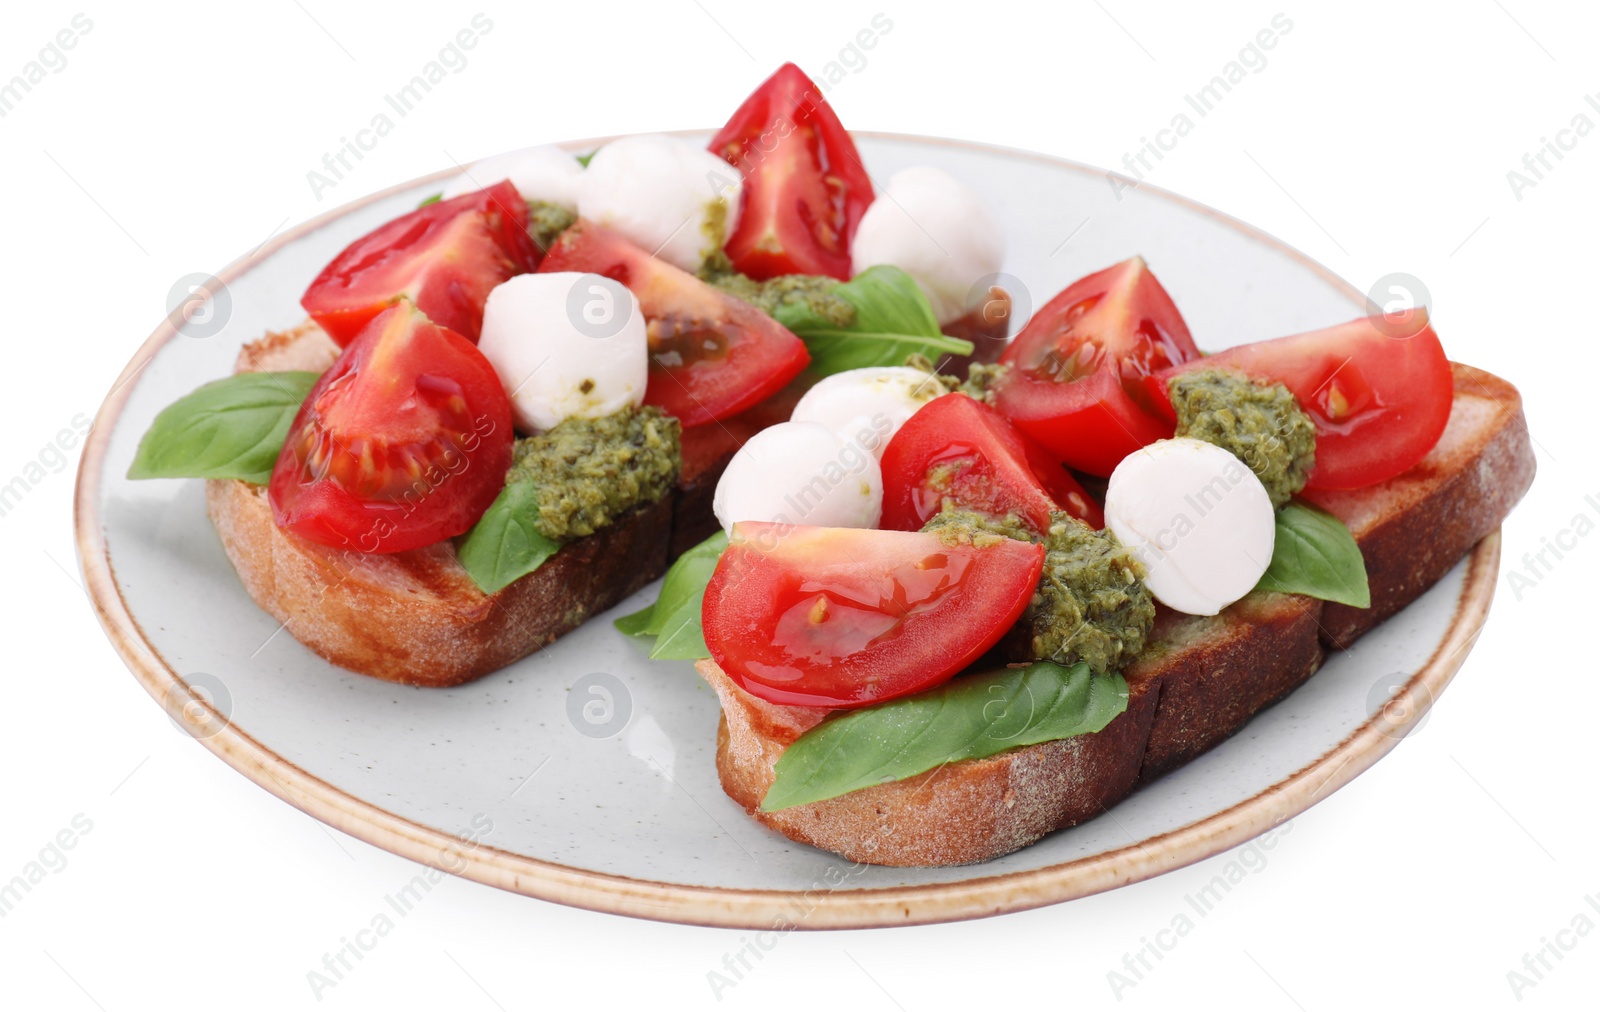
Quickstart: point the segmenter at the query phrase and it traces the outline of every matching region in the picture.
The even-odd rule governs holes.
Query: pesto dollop
[[[657,501],[674,486],[681,464],[679,420],[654,407],[630,407],[598,419],[568,418],[542,434],[517,440],[507,483],[532,483],[538,501],[537,529],[551,540],[564,542],[595,533],[637,506]]]
[[[965,394],[993,407],[995,400],[995,386],[1012,369],[1011,365],[1002,363],[988,364],[974,362],[969,365],[967,377],[959,389]]]
[[[1025,541],[1042,541],[1046,550],[1043,574],[1024,616],[1008,637],[1007,648],[1024,660],[1048,660],[1067,665],[1083,660],[1095,672],[1105,674],[1120,670],[1143,650],[1154,622],[1155,602],[1143,582],[1143,570],[1131,551],[1121,545],[1110,530],[1097,531],[1066,513],[1052,512],[1050,529],[1039,539],[1014,514],[999,518],[957,509],[947,509],[929,520],[922,530],[938,533],[948,543],[985,544],[1002,537]]]
[[[993,390],[996,383],[1013,368],[1006,364],[986,364],[972,361],[969,365],[966,380],[938,372],[936,366],[924,355],[914,353],[905,358],[905,366],[926,372],[943,387],[943,392],[960,392],[993,407],[995,396]]]
[[[845,329],[855,321],[856,310],[852,304],[831,292],[840,283],[832,277],[807,275],[781,275],[761,282],[729,268],[725,271],[702,271],[702,280],[725,293],[750,304],[770,315],[776,316],[784,306],[804,306],[812,315],[833,326]]]
[[[1258,383],[1243,375],[1222,370],[1208,369],[1181,374],[1169,383],[1169,395],[1178,416],[1176,436],[1199,439],[1228,450],[1255,473],[1265,487],[1275,508],[1282,508],[1303,487],[1315,461],[1315,427],[1309,416],[1300,408],[1292,393],[1282,384]]]
[[[1015,540],[1029,542],[1037,540],[1026,524],[1014,514],[998,517],[974,511],[964,510],[948,505],[941,512],[931,517],[925,524],[921,531],[938,535],[943,543],[952,547],[968,545],[987,547],[1004,540]]]
[[[558,205],[539,201],[528,201],[530,233],[542,251],[548,253],[558,236],[576,222],[576,216],[572,211]]]

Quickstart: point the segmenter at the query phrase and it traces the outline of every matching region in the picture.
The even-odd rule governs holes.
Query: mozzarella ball
[[[542,146],[489,157],[473,163],[461,174],[448,181],[442,194],[444,200],[494,185],[503,180],[510,180],[525,200],[545,202],[573,210],[577,207],[576,185],[583,174],[583,166],[572,153],[552,146]]]
[[[1107,527],[1141,560],[1147,572],[1145,583],[1155,598],[1177,611],[1195,615],[1214,615],[1252,590],[1271,563],[1275,540],[1275,511],[1266,490],[1254,473],[1227,450],[1199,440],[1183,438],[1159,441],[1124,458],[1110,478],[1105,505]]]
[[[600,275],[568,272],[520,274],[493,288],[486,302],[478,347],[496,370],[508,395],[519,430],[546,431],[568,417],[597,419],[642,402],[648,378],[649,355],[645,321],[637,299],[622,285]]]
[[[869,367],[842,372],[825,377],[805,393],[793,409],[791,420],[797,422],[813,422],[823,425],[844,440],[856,443],[880,459],[890,439],[924,403],[947,392],[938,379],[920,370],[908,367]]]
[[[772,426],[751,437],[731,460],[714,491],[713,512],[726,531],[736,522],[759,521],[823,527],[877,528],[882,504],[882,479],[877,459],[854,442],[843,439],[819,423],[789,421]]]
[[[972,291],[977,282],[1000,271],[1004,255],[1004,239],[997,222],[974,190],[939,169],[919,166],[896,173],[862,217],[852,243],[853,271],[859,273],[876,264],[892,264],[911,274],[928,297],[941,325],[966,316]]]
[[[722,238],[734,232],[741,207],[742,183],[736,168],[709,152],[681,139],[659,135],[638,135],[621,138],[597,150],[577,188],[579,216],[613,228],[643,249],[689,272],[698,271],[708,254],[720,248],[706,233],[707,223],[715,212],[723,216]]]

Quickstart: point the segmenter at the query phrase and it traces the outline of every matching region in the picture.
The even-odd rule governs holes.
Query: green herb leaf
[[[587,168],[593,158],[598,152],[599,148],[584,154],[574,156],[581,166]]]
[[[656,635],[660,632],[660,622],[656,618],[656,607],[654,603],[638,611],[615,619],[613,623],[615,628],[629,636]]]
[[[1256,589],[1300,594],[1361,608],[1371,607],[1370,590],[1363,557],[1351,532],[1336,517],[1295,500],[1278,512],[1273,558]]]
[[[562,546],[541,533],[535,523],[539,510],[538,498],[533,484],[525,480],[508,483],[458,547],[458,559],[476,584],[486,593],[494,593],[536,569]]]
[[[926,296],[906,272],[891,265],[876,265],[831,290],[857,310],[851,326],[842,329],[819,315],[803,302],[781,305],[774,317],[804,341],[812,357],[811,370],[824,376],[860,367],[902,365],[910,354],[920,354],[937,363],[944,354],[969,355],[974,350],[971,342],[943,335]]]
[[[267,483],[295,415],[319,376],[313,372],[246,372],[208,383],[161,411],[141,440],[128,473],[130,479],[167,478],[237,479],[259,485]]]
[[[656,602],[643,610],[615,620],[616,628],[628,635],[652,635],[660,637],[649,655],[653,659],[698,659],[709,656],[701,631],[700,612],[704,593],[721,554],[727,545],[727,534],[719,532],[687,551],[677,559],[667,573]]]
[[[442,199],[442,191],[433,194],[419,202],[417,206],[418,209],[425,207],[438,202]]]
[[[649,654],[651,660],[698,660],[710,657],[710,652],[704,638],[701,612],[705,587],[701,586],[691,599],[674,611],[665,622],[656,643]]]
[[[802,735],[783,752],[776,765],[776,779],[760,806],[768,812],[838,796],[873,785],[906,779],[949,762],[989,757],[1014,748],[1098,732],[1127,708],[1128,685],[1120,675],[1097,676],[1082,662],[1069,667],[1037,661],[1027,666],[962,677],[929,691],[831,717]]]

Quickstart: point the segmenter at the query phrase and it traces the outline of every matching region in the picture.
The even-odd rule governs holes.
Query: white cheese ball
[[[1270,565],[1275,541],[1275,511],[1262,482],[1230,452],[1200,440],[1181,438],[1157,442],[1126,457],[1111,475],[1105,502],[1106,525],[1143,563],[1147,572],[1145,583],[1154,597],[1175,610],[1194,615],[1214,615],[1252,590]]]
[[[789,421],[772,426],[751,437],[730,461],[714,492],[713,511],[724,529],[730,531],[735,522],[758,521],[820,527],[877,528],[882,505],[882,480],[877,458],[852,441],[843,439],[819,423]]]
[[[579,216],[615,229],[641,248],[689,272],[698,271],[708,253],[716,251],[704,231],[714,204],[721,203],[724,220],[723,237],[734,232],[741,207],[742,184],[738,171],[717,156],[681,139],[659,135],[638,135],[621,138],[597,150],[577,188]]]
[[[993,216],[974,190],[937,168],[916,167],[893,174],[883,192],[864,213],[852,243],[853,271],[859,273],[876,264],[892,264],[911,274],[928,297],[942,326],[967,314],[969,296],[979,281],[1000,271],[1005,251],[1003,234]]]
[[[600,275],[571,272],[523,273],[493,288],[486,303],[478,348],[494,367],[510,399],[517,426],[521,431],[545,431],[568,417],[596,419],[642,402],[648,379],[649,356],[646,324],[637,299],[622,285]]]
[[[583,167],[572,153],[552,146],[542,146],[489,157],[473,163],[461,174],[450,180],[443,189],[442,198],[447,199],[492,186],[503,180],[510,180],[525,200],[554,204],[575,211],[577,207],[577,185],[584,172]]]
[[[934,376],[911,367],[872,367],[845,371],[825,377],[805,393],[793,409],[791,420],[797,422],[814,422],[825,426],[841,438],[856,443],[880,459],[890,439],[923,404],[947,392]]]

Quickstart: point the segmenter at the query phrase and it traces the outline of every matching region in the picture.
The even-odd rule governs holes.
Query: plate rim
[[[742,929],[844,929],[947,922],[1027,910],[1100,893],[1190,865],[1244,843],[1308,809],[1378,762],[1426,715],[1463,663],[1484,625],[1497,583],[1501,542],[1498,528],[1474,546],[1450,626],[1431,656],[1405,683],[1416,703],[1399,727],[1380,711],[1314,761],[1236,805],[1126,847],[1045,867],[945,883],[865,889],[774,890],[675,884],[587,870],[483,845],[464,847],[457,836],[403,817],[346,792],[289,761],[230,722],[199,740],[208,750],[261,788],[329,826],[406,859],[497,888],[584,909],[683,924]],[[123,598],[100,519],[100,482],[111,434],[142,368],[179,333],[169,315],[137,349],[98,410],[78,467],[73,503],[76,548],[90,602],[111,644],[146,691],[163,707],[199,705],[216,714],[149,642]],[[458,174],[456,167],[405,181],[316,215],[232,262],[216,275],[225,284],[259,265],[283,246],[381,200]],[[1337,274],[1285,242],[1224,212],[1151,184],[1141,182],[1140,189],[1214,219],[1300,263],[1362,306],[1366,297]],[[1106,170],[1070,159],[988,143],[900,133],[852,131],[859,137],[953,147],[1040,161],[1058,168],[1104,176]],[[586,150],[612,138],[596,138],[559,144],[570,151]]]

